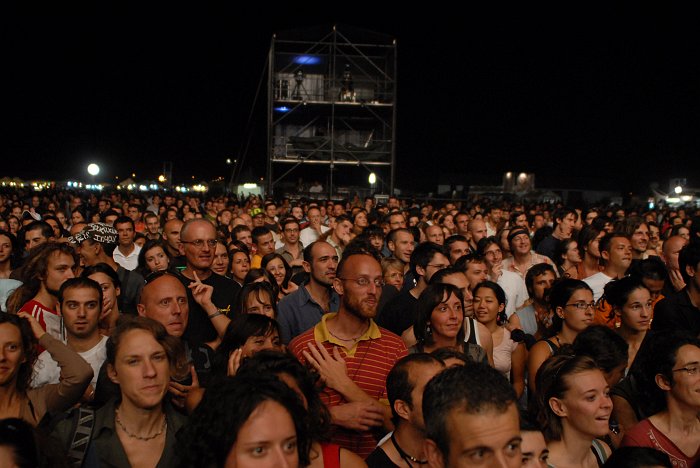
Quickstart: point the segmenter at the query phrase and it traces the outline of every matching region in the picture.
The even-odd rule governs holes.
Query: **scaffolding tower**
[[[334,26],[330,30],[321,28],[281,32],[273,35],[268,60],[268,119],[267,190],[269,194],[296,170],[301,167],[310,168],[303,175],[315,174],[311,166],[324,168],[325,177],[322,192],[330,197],[337,195],[337,186],[365,183],[373,172],[381,188],[393,194],[395,177],[396,89],[396,41],[386,35],[344,26]]]

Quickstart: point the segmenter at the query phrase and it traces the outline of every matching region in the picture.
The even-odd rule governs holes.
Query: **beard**
[[[362,299],[346,294],[340,297],[343,308],[358,318],[365,320],[375,318],[377,314],[378,300],[377,295],[369,295]],[[366,302],[370,300],[370,303]]]

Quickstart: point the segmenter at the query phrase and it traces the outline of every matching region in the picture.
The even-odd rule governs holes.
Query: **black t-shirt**
[[[686,287],[677,293],[663,299],[656,304],[654,308],[654,318],[652,322],[652,330],[685,330],[696,336],[700,336],[700,309],[694,306],[690,300]]]
[[[418,301],[410,292],[402,292],[389,301],[379,314],[377,320],[377,324],[389,330],[399,336],[407,329],[414,325],[416,314],[416,309]]]
[[[185,288],[186,286],[189,305],[189,319],[187,327],[182,337],[191,343],[205,343],[210,342],[216,339],[217,335],[216,331],[206,313],[194,299],[188,286],[194,281],[181,274],[179,277]],[[214,273],[201,282],[213,287],[212,301],[217,308],[222,309],[229,308],[229,314],[233,313],[237,306],[238,294],[241,288],[237,283],[232,280]]]
[[[556,238],[552,235],[549,235],[542,240],[538,245],[535,251],[540,254],[548,257],[554,261],[555,252],[560,240]]]
[[[384,451],[384,450],[378,447],[365,459],[365,462],[369,468],[393,468],[399,465],[394,464]]]

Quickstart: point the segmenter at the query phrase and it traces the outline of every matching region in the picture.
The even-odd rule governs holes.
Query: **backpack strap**
[[[75,413],[73,417],[73,429],[70,444],[67,450],[67,456],[70,465],[76,468],[82,467],[84,459],[89,447],[95,423],[95,410],[81,406]]]

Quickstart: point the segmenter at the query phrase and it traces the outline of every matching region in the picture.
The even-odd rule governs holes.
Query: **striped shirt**
[[[338,347],[346,362],[348,376],[369,396],[388,406],[386,387],[386,377],[397,360],[407,355],[407,350],[402,340],[396,335],[378,326],[372,320],[367,331],[351,349],[345,348],[344,344],[330,335],[326,323],[329,318],[335,317],[336,313],[329,313],[324,315],[318,324],[297,337],[289,344],[289,348],[302,363],[307,364],[301,351],[308,350],[307,344],[320,341],[332,356],[333,347]],[[360,432],[350,430],[337,426],[330,442],[336,443],[342,447],[350,450],[365,458],[376,448],[377,439],[372,431]],[[321,393],[321,398],[328,408],[348,403],[340,393],[326,386]]]

